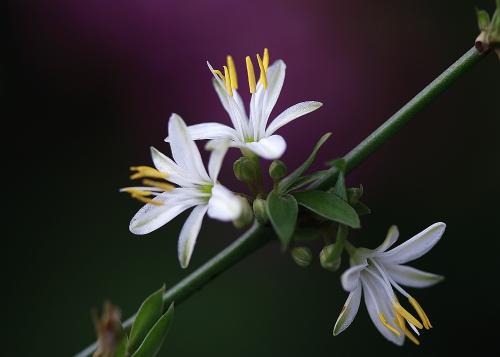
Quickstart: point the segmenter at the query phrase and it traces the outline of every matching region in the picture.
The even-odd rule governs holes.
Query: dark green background
[[[293,87],[280,100],[282,107],[301,99],[318,98],[326,104],[312,121],[299,121],[283,131],[290,145],[284,160],[292,166],[301,161],[324,130],[335,133],[320,155],[320,162],[346,153],[470,47],[477,33],[473,8],[477,4],[492,9],[493,1],[425,1],[369,2],[296,1],[252,2],[267,10],[249,14],[239,8],[244,2],[165,2],[165,22],[174,22],[199,37],[206,30],[217,34],[212,43],[170,38],[171,50],[158,59],[169,73],[137,70],[156,54],[138,47],[140,56],[125,60],[131,53],[118,51],[114,57],[103,56],[91,40],[80,40],[74,27],[64,25],[70,13],[61,1],[11,3],[5,21],[7,55],[2,73],[2,89],[7,111],[3,116],[4,206],[3,260],[4,334],[3,356],[70,356],[95,338],[89,310],[108,298],[121,307],[125,317],[133,313],[144,297],[165,283],[170,287],[230,243],[239,233],[228,225],[206,221],[188,271],[179,269],[175,247],[182,217],[146,237],[138,238],[128,233],[128,222],[140,205],[117,192],[119,186],[128,185],[127,169],[130,164],[148,163],[149,144],[168,152],[162,141],[169,112],[188,113],[196,122],[208,119],[201,114],[220,111],[203,66],[194,68],[188,84],[182,79],[186,68],[212,58],[222,58],[229,51],[245,53],[265,45],[292,65],[285,86]],[[447,276],[445,281],[432,289],[412,290],[430,316],[434,329],[423,334],[420,348],[407,343],[402,349],[389,344],[373,327],[363,306],[352,326],[337,338],[330,333],[347,295],[340,287],[339,276],[322,270],[316,261],[310,269],[301,269],[273,242],[225,273],[176,309],[175,322],[160,356],[272,356],[453,355],[465,351],[493,353],[498,350],[498,201],[500,197],[498,159],[500,62],[490,54],[349,177],[349,183],[365,185],[365,200],[373,212],[353,239],[355,243],[372,247],[381,242],[389,225],[398,224],[403,241],[438,220],[448,224],[443,240],[415,266]],[[226,29],[225,15],[241,20],[241,28]],[[295,13],[288,24],[286,15],[275,22],[270,11]],[[262,28],[265,37],[242,34],[249,28]],[[115,16],[108,18],[111,25],[125,16],[118,4]],[[211,26],[198,24],[191,16],[207,17]],[[81,1],[80,9],[72,14],[82,14],[89,4]],[[147,26],[147,19],[134,25],[134,31]],[[354,78],[333,76],[344,72],[356,74]],[[232,174],[228,160],[223,178]],[[238,36],[252,39],[250,43],[238,42]],[[113,8],[109,2],[94,7]],[[313,246],[316,255],[321,247]]]

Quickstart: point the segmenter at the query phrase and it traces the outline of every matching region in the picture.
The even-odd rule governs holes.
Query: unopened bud
[[[291,256],[295,263],[301,267],[306,267],[310,265],[312,261],[312,253],[310,249],[306,247],[296,247],[291,250]]]
[[[237,179],[245,183],[251,183],[256,181],[258,173],[257,174],[258,169],[255,161],[250,158],[246,157],[241,157],[233,163],[233,167],[234,173]]]
[[[242,202],[241,203],[242,210],[240,215],[237,219],[233,221],[234,226],[239,229],[244,227],[251,223],[253,220],[254,216],[253,211],[249,204],[247,199],[243,197],[239,196],[238,195],[238,199]]]
[[[260,198],[256,198],[253,203],[253,209],[255,217],[259,223],[264,224],[266,224],[268,221],[267,206],[266,201]]]
[[[287,168],[285,164],[280,160],[274,160],[269,167],[269,174],[271,178],[272,178],[274,182],[277,182],[283,178],[287,173]]]
[[[340,266],[341,262],[341,255],[342,251],[339,249],[335,249],[335,244],[330,244],[332,245],[325,246],[320,253],[320,263],[323,268],[330,271],[334,272],[338,270]]]

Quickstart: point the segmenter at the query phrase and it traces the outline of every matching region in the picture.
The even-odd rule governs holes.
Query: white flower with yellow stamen
[[[286,109],[267,125],[272,110],[276,103],[282,88],[285,76],[286,65],[282,60],[278,60],[269,67],[269,53],[265,48],[263,58],[257,55],[260,72],[260,76],[257,83],[253,65],[250,57],[246,56],[246,65],[251,96],[249,117],[247,116],[244,104],[237,91],[238,87],[238,81],[234,62],[231,56],[227,56],[227,66],[224,66],[224,73],[215,69],[207,62],[210,69],[214,76],[213,83],[216,91],[231,120],[233,127],[212,122],[193,125],[188,127],[189,132],[194,140],[212,139],[217,140],[230,140],[231,146],[249,150],[261,157],[267,159],[275,159],[280,157],[286,149],[286,143],[282,136],[273,134],[280,128],[299,117],[318,109],[323,104],[315,101],[301,102]],[[164,141],[170,141],[169,136]]]
[[[439,240],[444,232],[446,225],[442,223],[435,223],[409,240],[391,250],[385,251],[397,241],[399,234],[396,226],[391,227],[384,242],[377,249],[355,248],[348,243],[347,248],[351,258],[351,267],[342,274],[341,281],[344,289],[349,292],[348,298],[334,327],[333,334],[338,335],[350,325],[356,316],[360,303],[362,293],[364,293],[365,302],[370,316],[373,322],[382,335],[395,344],[402,345],[406,336],[418,345],[420,341],[410,332],[407,325],[419,336],[418,329],[430,329],[432,326],[425,312],[419,304],[401,285],[418,288],[428,287],[441,281],[444,277],[419,270],[402,264],[416,259],[427,253]],[[406,310],[400,303],[393,288],[406,298],[415,310],[420,321]]]
[[[208,165],[208,174],[203,164],[199,150],[189,134],[183,120],[177,114],[172,114],[168,124],[173,161],[154,148],[151,148],[152,158],[156,169],[144,166],[130,168],[136,172],[131,178],[144,178],[142,187],[129,187],[121,190],[146,203],[130,221],[130,231],[135,234],[142,235],[153,231],[167,223],[185,210],[194,207],[181,230],[178,243],[178,255],[180,263],[183,268],[188,266],[201,226],[203,218],[206,214],[212,218],[224,221],[231,221],[236,219],[241,215],[242,207],[240,199],[234,194],[218,182],[218,175],[228,146],[222,144],[212,150]],[[169,183],[150,179],[166,179]]]

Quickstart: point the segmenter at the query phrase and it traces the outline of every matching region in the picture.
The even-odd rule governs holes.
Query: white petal
[[[399,284],[410,287],[420,288],[429,287],[436,284],[436,283],[441,282],[444,278],[443,276],[423,271],[409,266],[403,265],[385,265],[384,267],[391,277],[393,279]]]
[[[355,265],[348,269],[342,274],[341,279],[341,283],[344,289],[347,291],[351,292],[355,290],[359,285],[360,272],[366,268],[368,264],[367,263],[363,264]]]
[[[209,207],[205,204],[195,207],[192,211],[184,224],[182,229],[180,233],[178,244],[178,256],[180,264],[182,268],[186,268],[190,261],[194,248],[200,230],[202,224],[203,218]]]
[[[241,201],[237,198],[235,194],[223,186],[219,184],[215,184],[212,189],[212,195],[208,203],[208,215],[212,218],[217,219],[223,221],[231,221],[237,218],[241,215],[242,208]]]
[[[264,92],[264,96],[262,106],[262,119],[260,129],[262,131],[261,136],[264,131],[267,125],[268,119],[276,103],[279,96],[285,79],[286,67],[285,63],[281,60],[277,60],[268,68],[267,72],[268,88]]]
[[[198,183],[198,180],[193,180],[191,176],[186,171],[165,155],[155,148],[153,147],[150,148],[151,152],[152,160],[155,166],[159,171],[168,175],[167,180],[173,183],[183,187],[191,186],[196,183]]]
[[[217,142],[217,146],[213,140],[208,147],[212,152],[209,160],[208,167],[209,175],[214,183],[217,181],[218,177],[222,164],[224,158],[226,153],[229,146],[229,141],[221,141]]]
[[[361,284],[358,284],[357,288],[350,293],[338,318],[335,324],[333,331],[333,335],[336,336],[345,330],[352,322],[357,314],[359,308],[362,292],[362,288]]]
[[[363,288],[366,306],[371,319],[375,326],[384,337],[397,345],[402,345],[404,342],[404,334],[401,332],[399,336],[390,331],[387,327],[383,325],[379,318],[379,313],[382,312],[388,323],[392,325],[395,328],[399,330],[394,322],[395,316],[390,297],[388,296],[383,287],[378,281],[368,275],[370,273],[364,272],[361,280]]]
[[[227,139],[232,140],[236,140],[238,137],[237,132],[232,128],[228,126],[219,123],[212,122],[208,123],[204,123],[192,125],[187,127],[188,132],[193,140]],[[165,142],[170,142],[170,137],[165,138]]]
[[[199,150],[188,132],[186,125],[180,116],[175,113],[171,115],[168,126],[169,130],[169,135],[172,155],[176,163],[186,171],[187,173],[201,181],[210,181],[203,164]]]
[[[244,144],[242,146],[250,150],[259,156],[265,159],[272,160],[281,157],[286,149],[286,143],[282,136],[276,135],[272,135],[272,136],[260,139],[259,141]]]
[[[266,135],[270,135],[283,126],[303,115],[307,114],[321,107],[322,103],[314,101],[308,101],[296,104],[290,107],[284,111],[274,119],[266,130]]]
[[[392,246],[397,240],[399,236],[399,231],[397,227],[398,226],[392,225],[389,229],[385,239],[382,244],[375,249],[373,251],[377,253],[384,252]]]
[[[384,253],[381,253],[377,258],[385,264],[402,264],[416,259],[427,253],[440,239],[445,230],[446,226],[443,222],[439,222],[432,225],[426,229],[400,245]]]
[[[164,202],[162,205],[147,204],[141,208],[131,220],[129,228],[132,233],[139,235],[147,234],[164,225],[181,213],[187,209],[203,202],[201,198],[195,197],[189,194],[185,194],[181,189],[176,189],[170,192],[166,192],[157,196],[152,200]]]

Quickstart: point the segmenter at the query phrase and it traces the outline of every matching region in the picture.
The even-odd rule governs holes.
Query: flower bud
[[[330,244],[332,245],[325,246],[320,253],[320,263],[323,268],[330,271],[334,272],[338,270],[340,266],[341,262],[341,249],[335,249],[335,244]]]
[[[258,169],[255,161],[250,158],[246,157],[241,157],[233,163],[233,167],[234,173],[237,179],[245,183],[252,183],[256,181],[258,174]]]
[[[291,250],[291,256],[295,263],[301,267],[306,267],[310,265],[312,261],[312,253],[310,249],[306,247],[296,247]]]
[[[285,164],[280,160],[274,160],[269,167],[269,174],[271,178],[272,178],[274,182],[277,182],[283,178],[287,173],[287,168]]]
[[[260,198],[256,198],[253,203],[253,209],[255,217],[259,223],[264,224],[268,223],[268,218],[266,201]]]
[[[349,204],[353,205],[359,202],[359,201],[363,194],[363,187],[361,184],[360,187],[355,187],[347,189],[348,200]]]
[[[247,199],[241,196],[237,196],[238,198],[241,202],[242,209],[241,213],[239,217],[233,221],[234,226],[239,229],[244,227],[251,223],[253,220],[254,216],[253,211],[249,204]]]

